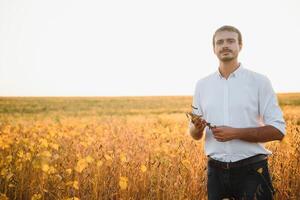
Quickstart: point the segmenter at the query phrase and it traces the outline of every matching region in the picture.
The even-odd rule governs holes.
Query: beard
[[[227,62],[231,61],[235,59],[235,57],[222,57],[219,59],[223,62]]]
[[[236,59],[237,56],[232,55],[228,56],[230,55],[223,57],[222,58],[222,54],[218,56],[220,61],[225,62],[229,62],[235,59]]]

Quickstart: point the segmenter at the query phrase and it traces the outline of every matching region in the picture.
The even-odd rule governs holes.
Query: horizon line
[[[49,96],[43,95],[40,96],[36,95],[37,96],[31,95],[20,95],[8,96],[4,96],[0,95],[0,98],[42,98],[53,98],[57,97],[64,98],[85,98],[83,97],[90,98],[95,98],[103,97],[110,98],[114,97],[118,98],[123,97],[190,97],[194,95],[181,94],[179,95],[114,95],[81,95],[70,95],[66,96],[50,95]],[[275,94],[277,95],[296,94],[299,94],[300,96],[300,91],[298,92],[279,92]]]

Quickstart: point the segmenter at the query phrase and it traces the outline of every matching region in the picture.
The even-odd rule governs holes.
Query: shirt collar
[[[241,64],[243,63],[239,63],[239,67],[228,76],[231,77],[237,77],[241,75],[244,69],[243,65]],[[219,67],[217,70],[217,74],[219,77],[220,78],[224,78],[221,74],[219,70]]]

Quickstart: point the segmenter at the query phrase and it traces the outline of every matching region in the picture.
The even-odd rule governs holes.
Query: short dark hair
[[[215,46],[215,37],[218,32],[225,31],[234,32],[238,34],[238,40],[239,44],[242,44],[242,37],[241,33],[238,29],[233,26],[227,25],[225,25],[221,27],[216,30],[213,36],[213,46]]]

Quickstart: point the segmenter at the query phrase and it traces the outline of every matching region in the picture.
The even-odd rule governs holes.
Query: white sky
[[[243,33],[244,47],[239,58],[245,67],[268,76],[271,81],[276,92],[300,92],[299,64],[300,32],[300,1],[294,0],[225,0],[194,1],[182,0],[100,0],[96,1],[62,0],[0,0],[0,96],[109,96],[152,95],[192,95],[196,81],[216,70],[218,66],[218,61],[212,50],[212,36],[215,30],[221,26],[227,24],[236,26]]]

